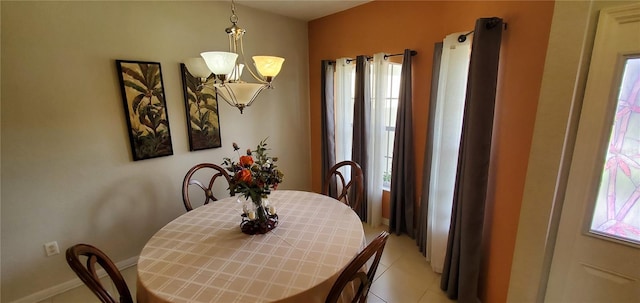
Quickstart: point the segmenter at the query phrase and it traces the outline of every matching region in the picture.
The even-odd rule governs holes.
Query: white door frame
[[[543,302],[556,236],[568,174],[584,92],[599,11],[603,8],[640,2],[635,1],[556,1],[549,41],[532,143],[513,260],[507,302]]]

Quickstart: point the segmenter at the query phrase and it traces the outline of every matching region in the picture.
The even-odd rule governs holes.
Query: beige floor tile
[[[411,276],[421,277],[426,280],[434,280],[439,278],[439,275],[433,271],[430,265],[422,255],[417,251],[410,251],[406,253],[398,260],[391,266],[398,268],[402,270]]]
[[[377,270],[374,277],[374,283],[379,277],[379,276],[383,274],[389,267],[390,266],[384,265],[386,264],[379,263]],[[367,268],[369,268],[368,266]]]
[[[399,268],[391,266],[372,284],[371,291],[379,297],[388,302],[418,302],[429,286],[433,281],[433,277],[426,278],[419,276],[413,276]]]
[[[367,299],[367,303],[388,303],[374,294],[370,292],[368,295]]]
[[[100,301],[84,284],[80,286],[46,300],[38,303],[92,303],[94,302],[99,303]],[[136,298],[136,289],[137,269],[136,265],[121,271],[121,273],[127,284],[134,299]],[[107,290],[108,291],[113,294],[117,293],[115,286],[107,277],[100,279]]]
[[[406,249],[399,245],[400,244],[395,242],[398,240],[394,240],[395,235],[390,235],[387,241],[380,263],[385,265],[390,266],[399,259],[406,253]]]
[[[372,227],[364,222],[363,226],[364,232],[365,230],[365,235],[367,243],[368,243],[374,238],[379,235],[382,231],[388,230],[388,226],[381,225],[376,227]]]
[[[405,252],[402,247],[406,245],[404,239],[399,239],[399,237],[392,234],[388,238],[386,246],[380,262],[381,267],[383,265],[387,267],[400,258]],[[372,227],[367,224],[363,224],[367,244],[384,230],[388,230],[388,226],[381,225],[377,227]]]
[[[73,289],[51,298],[52,303],[73,303],[77,302],[88,303],[98,303],[101,301],[84,285]]]
[[[408,303],[413,302],[417,302],[421,298],[425,291],[409,287],[408,287],[403,283],[407,281],[406,279],[382,275],[371,287],[370,292],[381,298],[383,300],[387,302],[404,302]]]
[[[435,273],[425,258],[419,251],[414,239],[412,239],[406,235],[399,235],[391,234],[388,239],[376,276],[370,292],[378,298],[389,303],[452,302],[439,287],[440,281],[440,274]],[[365,233],[368,239],[375,237],[377,231],[389,228],[385,226],[379,228],[367,228],[365,225]]]
[[[137,272],[137,266],[133,266],[121,271],[121,272],[128,286],[131,293],[132,297],[135,301],[136,296],[136,292]]]
[[[441,287],[440,289],[441,275],[442,274],[434,273],[437,277],[438,278],[434,279],[432,283],[428,286],[427,290],[434,291],[442,292]]]
[[[457,302],[454,300],[450,300],[446,295],[444,291],[437,289],[439,290],[427,290],[418,303],[444,303]]]

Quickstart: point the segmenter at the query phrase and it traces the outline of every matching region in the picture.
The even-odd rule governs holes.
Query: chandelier
[[[230,21],[232,25],[225,29],[229,39],[229,52],[215,51],[202,52],[200,58],[191,58],[184,61],[185,65],[190,73],[204,84],[212,73],[215,75],[213,86],[217,95],[230,105],[238,108],[242,115],[244,108],[252,104],[261,91],[272,88],[271,84],[274,78],[280,71],[285,58],[270,56],[252,56],[253,62],[256,70],[246,63],[242,41],[245,30],[237,26],[238,18],[235,12],[235,4],[232,0]],[[245,66],[257,83],[244,82],[240,78]]]

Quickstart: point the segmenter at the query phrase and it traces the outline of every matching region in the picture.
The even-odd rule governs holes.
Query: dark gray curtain
[[[328,172],[336,163],[335,148],[335,127],[334,104],[334,85],[335,63],[328,60],[322,60],[321,75],[321,112],[322,152],[322,183],[325,180]],[[333,177],[330,181],[328,194],[333,197],[337,196],[337,188],[336,181]]]
[[[390,199],[390,218],[389,225],[390,231],[398,234],[405,233],[414,238],[414,214],[415,192],[415,177],[412,112],[412,50],[406,49],[403,55],[398,105],[396,121],[392,165],[392,171]]]
[[[366,222],[367,214],[367,184],[366,179],[368,175],[367,169],[368,159],[368,151],[367,149],[369,137],[370,123],[370,92],[369,69],[369,64],[366,56],[356,56],[356,65],[354,106],[353,129],[352,154],[352,160],[360,165],[365,179],[363,183],[364,187],[364,193],[359,208],[355,210],[363,222]],[[353,198],[349,198],[353,201]]]
[[[433,139],[433,135],[436,107],[437,102],[438,86],[441,62],[443,42],[435,43],[433,57],[430,102],[427,135],[425,142],[424,161],[423,166],[422,189],[419,212],[419,219],[416,232],[416,243],[419,247],[420,252],[426,256],[427,233],[428,223],[428,209],[430,178],[432,161]]]
[[[446,291],[449,298],[457,299],[461,302],[481,302],[478,298],[478,286],[481,261],[484,217],[493,126],[495,98],[501,38],[503,24],[501,18],[482,18],[477,20],[474,32],[468,79],[462,131],[450,229],[444,267],[441,279],[441,288]]]

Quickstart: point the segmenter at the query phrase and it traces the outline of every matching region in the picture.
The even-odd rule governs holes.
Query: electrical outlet
[[[59,248],[57,241],[52,241],[54,242],[49,242],[44,244],[45,252],[47,256],[51,256],[56,255],[60,253]]]

